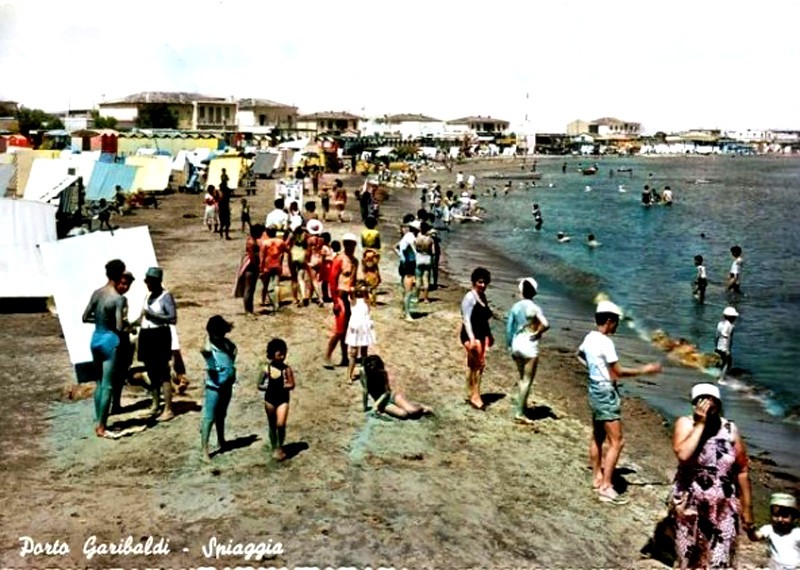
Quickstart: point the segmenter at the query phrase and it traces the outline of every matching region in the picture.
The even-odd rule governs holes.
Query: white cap
[[[796,498],[792,495],[788,493],[772,493],[770,501],[770,506],[779,506],[797,510],[797,503]]]
[[[320,221],[316,219],[311,219],[306,224],[306,228],[308,232],[312,235],[318,235],[322,233],[323,229],[323,225]]]
[[[538,284],[534,278],[530,277],[526,278],[524,278],[520,280],[519,285],[519,289],[520,295],[523,291],[523,286],[525,282],[530,283],[530,284],[533,288],[535,292],[538,292]]]
[[[738,317],[739,315],[738,311],[733,307],[729,306],[724,309],[723,314],[724,316],[729,317]]]
[[[622,318],[623,314],[622,309],[614,303],[610,301],[603,300],[598,303],[596,310],[596,314],[605,313],[609,313],[617,315]]]
[[[352,233],[349,232],[344,234],[342,238],[342,242],[350,242],[357,243],[358,239],[356,235]]]
[[[719,389],[716,385],[709,383],[700,383],[693,386],[691,393],[691,401],[693,402],[701,396],[709,396],[721,401],[721,397]]]

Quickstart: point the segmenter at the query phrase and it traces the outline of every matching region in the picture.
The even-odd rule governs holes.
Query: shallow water
[[[591,162],[569,157],[567,174],[561,174],[562,158],[537,160],[544,177],[534,187],[516,181],[510,194],[502,195],[502,182],[478,178],[477,194],[497,186],[498,197],[480,196],[481,205],[487,209],[485,224],[458,224],[444,238],[452,272],[466,285],[472,268],[482,263],[494,272],[490,296],[497,307],[505,309],[516,299],[515,279],[533,274],[540,283],[539,301],[554,326],[548,343],[574,346],[592,326],[593,298],[602,291],[625,309],[629,326],[617,334],[622,363],[665,358],[647,342],[656,328],[698,345],[703,352],[713,352],[715,329],[723,308],[732,301],[740,311],[733,342],[735,377],[722,387],[727,416],[736,421],[755,452],[766,452],[788,472],[800,477],[800,452],[795,443],[800,435],[800,385],[793,377],[800,364],[797,348],[800,335],[800,280],[796,279],[800,245],[797,217],[800,212],[800,160],[778,157],[603,158],[597,176],[582,176],[577,165]],[[641,396],[669,417],[689,412],[687,392],[698,381],[714,381],[712,374],[667,364],[668,370],[660,376],[627,382],[624,390]],[[744,249],[743,297],[729,300],[723,286],[732,260],[729,250],[736,243]],[[704,255],[709,281],[705,305],[692,299],[693,255]],[[674,206],[643,207],[640,200],[643,184],[673,189]],[[534,231],[530,210],[534,201],[540,205],[545,222],[541,232]],[[593,249],[585,244],[588,233],[594,233],[601,246]],[[570,243],[558,243],[555,234],[561,230],[573,238]],[[632,176],[615,169],[632,167]]]

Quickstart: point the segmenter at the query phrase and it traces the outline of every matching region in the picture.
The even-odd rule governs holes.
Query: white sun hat
[[[714,398],[719,401],[721,401],[721,397],[719,389],[716,385],[709,383],[700,383],[693,386],[691,393],[691,401],[694,402],[700,397],[705,396],[709,396]]]
[[[739,315],[738,311],[734,308],[734,307],[730,306],[724,309],[723,314],[724,316],[729,317],[738,317]]]
[[[623,314],[622,309],[617,305],[610,301],[604,300],[597,303],[596,314],[605,313],[609,313],[617,315],[622,318]]]
[[[535,292],[538,292],[538,284],[534,278],[530,277],[526,277],[526,278],[521,279],[519,283],[519,289],[520,295],[523,291],[523,286],[526,282],[530,284],[533,288]]]

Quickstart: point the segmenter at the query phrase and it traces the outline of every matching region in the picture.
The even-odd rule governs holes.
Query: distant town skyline
[[[102,102],[142,91],[184,91],[224,97],[269,99],[298,107],[300,112],[345,111],[367,117],[401,113],[421,113],[444,121],[477,114],[510,121],[511,129],[562,133],[570,121],[610,117],[641,123],[643,133],[694,129],[800,129],[800,114],[792,97],[800,48],[794,38],[800,5],[788,0],[760,2],[658,2],[569,0],[543,4],[504,1],[492,4],[408,1],[399,9],[364,0],[306,1],[301,4],[222,0],[160,2],[145,0],[133,4],[78,0],[68,3],[40,0],[0,0],[0,98],[51,111],[93,107]]]

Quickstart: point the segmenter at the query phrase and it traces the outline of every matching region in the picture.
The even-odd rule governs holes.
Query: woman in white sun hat
[[[674,429],[673,448],[679,463],[670,499],[676,529],[675,546],[681,568],[723,568],[736,567],[735,558],[736,539],[741,527],[752,528],[753,518],[747,452],[737,426],[722,416],[722,403],[719,389],[715,384],[702,383],[694,386],[691,392],[693,415],[677,418]]]
[[[541,309],[533,300],[538,291],[538,283],[531,277],[520,280],[519,291],[521,299],[513,305],[508,315],[506,326],[506,344],[517,366],[519,373],[519,390],[515,414],[515,421],[524,424],[534,423],[526,414],[527,402],[538,366],[538,342],[541,337],[549,328],[549,324]]]

